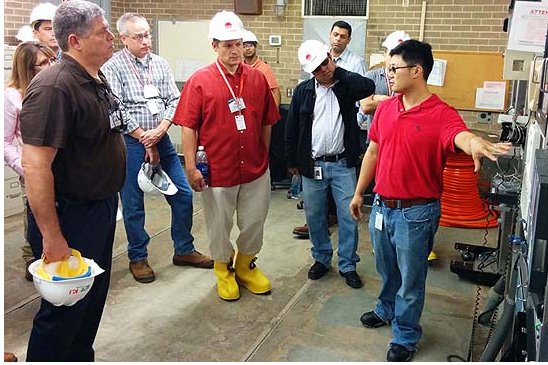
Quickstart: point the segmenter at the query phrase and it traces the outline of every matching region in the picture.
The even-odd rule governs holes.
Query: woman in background
[[[25,275],[26,279],[31,281],[32,277],[28,271],[28,267],[35,259],[33,255],[29,244],[27,240],[27,228],[26,195],[24,187],[24,181],[23,170],[21,164],[21,149],[22,143],[19,119],[23,99],[27,88],[33,78],[42,70],[49,66],[56,61],[56,56],[52,49],[47,46],[35,41],[28,41],[20,44],[17,48],[14,54],[11,78],[4,91],[4,159],[6,164],[10,167],[19,175],[23,194],[23,201],[25,209],[24,215],[25,237],[25,243],[22,248],[23,252],[23,258],[26,264]]]

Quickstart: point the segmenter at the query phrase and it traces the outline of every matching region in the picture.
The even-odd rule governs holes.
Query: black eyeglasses
[[[410,65],[406,66],[392,66],[388,68],[388,71],[394,73],[399,69],[406,68],[411,68],[416,66],[418,65]]]
[[[326,66],[329,62],[330,58],[328,56],[313,72],[313,73],[316,72],[320,71],[320,68]]]

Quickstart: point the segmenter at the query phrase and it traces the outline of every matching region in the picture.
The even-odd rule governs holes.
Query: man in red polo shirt
[[[217,277],[218,295],[225,300],[237,300],[240,296],[238,283],[255,294],[268,294],[271,288],[269,280],[254,263],[263,243],[263,229],[270,201],[270,180],[268,154],[272,125],[281,118],[266,79],[261,72],[243,63],[243,23],[233,12],[223,11],[216,14],[210,22],[209,37],[212,41],[212,46],[218,57],[214,63],[195,72],[186,83],[174,117],[174,123],[182,126],[182,143],[188,180],[194,190],[202,193],[204,210],[211,253],[214,260],[214,272]],[[209,175],[207,181],[197,168],[195,157],[197,146],[203,146],[208,155]],[[235,210],[237,213],[237,223],[240,233],[236,241],[237,251],[236,257],[230,237]]]
[[[481,156],[496,161],[496,156],[509,150],[510,144],[489,142],[471,133],[455,109],[449,106],[428,90],[426,82],[433,66],[433,58],[430,44],[408,39],[392,50],[388,76],[391,89],[400,95],[381,102],[376,110],[369,135],[371,141],[363,161],[355,194],[350,205],[351,214],[356,219],[362,219],[363,192],[375,176],[376,183],[374,191],[377,195],[371,211],[369,228],[375,252],[376,267],[382,281],[381,289],[375,309],[362,315],[361,322],[365,327],[374,328],[391,324],[393,337],[387,355],[387,361],[410,361],[416,349],[422,332],[419,322],[424,303],[428,256],[431,251],[440,216],[440,199],[443,188],[442,175],[448,153],[461,150],[473,157],[476,172],[479,168]]]

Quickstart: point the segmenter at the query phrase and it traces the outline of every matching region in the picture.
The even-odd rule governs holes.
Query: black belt
[[[383,202],[385,206],[391,209],[398,209],[407,208],[418,205],[423,205],[430,204],[438,199],[424,199],[420,198],[416,199],[389,199],[379,196],[380,201]]]
[[[336,155],[326,155],[318,157],[317,157],[313,160],[317,161],[334,162],[336,162],[346,157],[344,152]]]

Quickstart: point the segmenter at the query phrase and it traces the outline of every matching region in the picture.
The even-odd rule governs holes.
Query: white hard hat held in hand
[[[302,43],[298,51],[298,57],[300,64],[305,72],[312,73],[328,56],[329,50],[329,46],[319,41],[315,40],[309,40]]]
[[[145,193],[151,196],[169,195],[173,195],[177,193],[178,189],[167,174],[163,170],[160,165],[153,165],[145,161],[141,166],[137,178],[140,189]]]
[[[388,53],[389,52],[397,46],[405,41],[410,40],[411,38],[408,33],[407,33],[403,31],[394,31],[388,35],[382,44],[382,47],[386,48]]]
[[[97,265],[92,259],[82,258],[79,251],[72,249],[72,255],[68,258],[58,262],[44,263],[43,259],[37,260],[30,265],[28,269],[33,277],[33,281],[36,289],[43,299],[56,306],[72,306],[85,297],[90,291],[94,281],[94,277],[101,274],[105,271]]]
[[[230,11],[221,11],[214,16],[210,22],[209,26],[208,39],[215,39],[220,41],[224,41],[242,39],[244,32],[244,28],[243,24],[241,20],[237,15]]]

